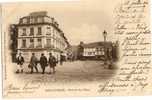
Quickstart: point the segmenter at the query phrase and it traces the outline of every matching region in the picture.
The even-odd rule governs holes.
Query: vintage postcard
[[[121,96],[144,95],[152,95],[152,85],[151,46],[150,15],[149,0],[75,0],[73,1],[61,1],[39,2],[27,2],[5,3],[1,3],[1,22],[2,36],[1,40],[2,46],[3,90],[3,97],[10,98],[43,97],[49,97],[94,96]]]

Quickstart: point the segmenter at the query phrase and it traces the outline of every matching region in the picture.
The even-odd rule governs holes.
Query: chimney
[[[53,17],[51,18],[53,25],[55,21]]]

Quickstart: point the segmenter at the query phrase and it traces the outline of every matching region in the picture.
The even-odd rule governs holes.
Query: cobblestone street
[[[24,64],[24,69],[25,69],[23,74],[16,74],[18,78],[19,77],[24,79],[22,80],[37,80],[51,82],[62,82],[79,81],[83,81],[87,82],[94,81],[101,81],[109,78],[113,76],[115,72],[115,69],[105,69],[103,63],[104,62],[98,61],[76,61],[72,62],[64,62],[63,65],[58,64],[56,68],[56,73],[54,74],[49,74],[50,68],[48,67],[46,68],[46,72],[45,74],[41,74],[42,71],[40,66],[38,64],[39,73],[37,73],[29,74],[30,70],[27,66],[27,64]]]

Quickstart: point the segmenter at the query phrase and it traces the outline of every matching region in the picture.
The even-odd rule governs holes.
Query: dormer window
[[[23,18],[22,21],[23,24],[26,24],[27,22],[27,18]]]
[[[44,21],[44,17],[38,17],[38,23],[43,23]]]
[[[32,18],[34,17],[30,18],[30,23],[34,23],[34,18]]]
[[[38,18],[36,16],[34,19],[34,23],[37,23],[38,22]]]

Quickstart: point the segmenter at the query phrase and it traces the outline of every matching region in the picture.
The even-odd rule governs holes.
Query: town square
[[[89,43],[85,43],[81,40],[80,43],[76,45],[71,45],[64,33],[61,29],[60,30],[59,24],[55,19],[55,18],[48,16],[46,11],[40,11],[36,12],[33,12],[28,15],[21,18],[19,20],[18,24],[14,24],[10,25],[10,27],[11,37],[13,41],[11,45],[12,49],[12,61],[16,64],[16,68],[13,72],[22,76],[23,75],[29,77],[33,76],[32,74],[38,75],[41,74],[46,74],[57,78],[58,81],[58,77],[62,77],[63,80],[81,80],[80,77],[83,80],[96,80],[96,78],[102,79],[110,77],[115,72],[114,69],[116,69],[116,64],[115,64],[118,59],[118,42],[107,41],[107,33],[104,29],[103,33],[104,40],[102,41],[98,41]],[[31,74],[30,76],[25,74]]]
[[[25,72],[22,74],[16,74],[15,76],[19,79],[26,81],[38,80],[39,81],[43,83],[44,82],[50,83],[53,82],[71,82],[94,82],[101,81],[101,82],[110,78],[114,76],[117,71],[117,68],[109,70],[109,69],[103,67],[106,67],[103,62],[99,61],[75,61],[73,62],[64,62],[62,66],[59,63],[56,67],[56,73],[54,74],[50,74],[50,68],[48,67],[47,66],[45,74],[41,74],[41,69],[40,65],[38,65],[39,73],[36,73],[36,70],[31,76],[30,71],[31,70],[26,67],[25,68]],[[23,65],[26,66],[27,66],[27,64]]]

